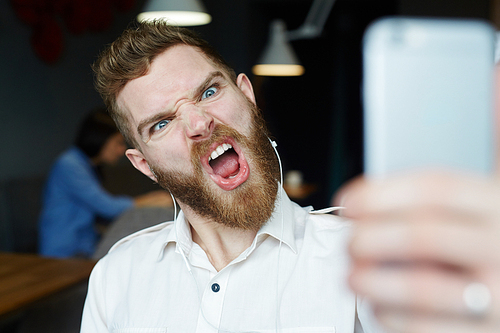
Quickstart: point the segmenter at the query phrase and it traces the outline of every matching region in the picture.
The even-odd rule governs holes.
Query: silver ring
[[[485,284],[477,282],[473,282],[468,284],[465,288],[463,292],[463,299],[465,306],[471,315],[478,317],[485,317],[488,313],[491,305],[491,301],[492,297],[489,288]]]

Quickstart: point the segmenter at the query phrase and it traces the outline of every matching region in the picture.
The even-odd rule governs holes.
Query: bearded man
[[[181,210],[175,220],[138,232],[118,242],[96,266],[92,274],[82,322],[82,332],[353,332],[362,326],[365,332],[373,332],[368,315],[362,306],[357,309],[356,297],[347,287],[348,259],[346,246],[349,227],[347,222],[332,215],[316,214],[291,202],[281,188],[279,162],[256,104],[252,86],[247,76],[236,74],[207,43],[188,30],[169,26],[160,22],[149,22],[125,31],[100,57],[94,66],[97,88],[127,141],[134,147],[125,153],[136,168],[170,192],[176,199]]]

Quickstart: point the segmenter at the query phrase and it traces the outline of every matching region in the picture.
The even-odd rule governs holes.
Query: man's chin
[[[224,189],[206,176],[196,177],[190,177],[185,175],[164,173],[160,170],[155,170],[160,185],[170,191],[183,206],[189,206],[194,213],[203,218],[232,228],[248,230],[258,230],[271,217],[273,210],[278,187],[277,182],[270,179],[264,179],[256,174],[252,175],[231,190]]]

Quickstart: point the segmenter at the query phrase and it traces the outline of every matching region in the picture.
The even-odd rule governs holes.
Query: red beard
[[[179,202],[188,206],[200,216],[229,227],[250,230],[259,230],[269,219],[272,215],[277,194],[279,176],[279,168],[277,158],[268,138],[265,123],[255,105],[249,101],[253,118],[250,137],[246,137],[230,127],[223,125],[217,125],[210,139],[194,143],[191,152],[191,161],[194,168],[194,174],[187,174],[177,171],[165,170],[155,165],[150,165],[157,179],[160,186],[169,191]],[[232,137],[246,153],[251,168],[249,178],[242,184],[230,191],[226,191],[213,188],[212,180],[204,174],[201,164],[201,156],[207,153],[209,146],[225,137]]]

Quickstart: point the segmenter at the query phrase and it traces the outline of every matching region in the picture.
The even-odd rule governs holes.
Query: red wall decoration
[[[115,11],[122,12],[130,11],[135,6],[135,0],[11,0],[11,4],[17,16],[21,21],[30,26],[32,31],[31,40],[31,44],[35,53],[40,59],[49,64],[55,64],[60,58],[64,49],[64,35],[63,26],[72,34],[77,35],[89,32],[94,33],[103,31],[109,28],[113,21]]]

